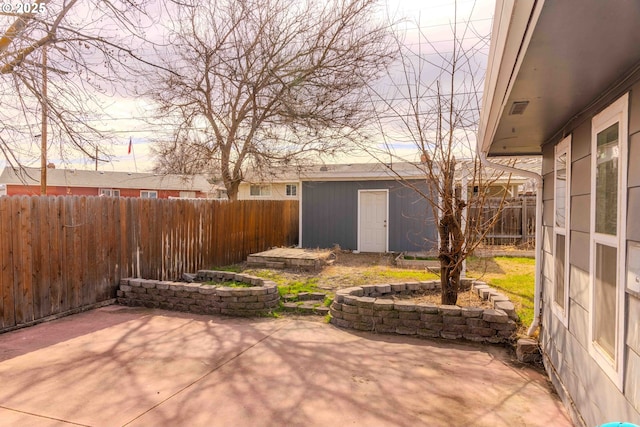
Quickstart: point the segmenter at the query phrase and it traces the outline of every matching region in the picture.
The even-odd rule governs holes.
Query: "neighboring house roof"
[[[543,145],[547,142],[562,137],[565,129],[570,129],[590,114],[597,101],[609,96],[607,88],[620,77],[638,68],[640,39],[640,31],[635,30],[640,19],[640,8],[636,2],[625,2],[625,7],[618,7],[607,1],[592,0],[530,1],[497,0],[485,86],[479,136],[482,151],[491,156],[541,154]]]
[[[47,186],[73,187],[114,188],[189,191],[198,191],[208,193],[216,189],[203,175],[160,175],[149,173],[139,173],[103,171],[57,169],[47,169]],[[6,166],[0,175],[0,184],[15,185],[40,185],[40,168],[28,168],[16,169]]]
[[[384,164],[377,162],[371,163],[336,164],[313,165],[289,170],[281,170],[271,175],[265,176],[259,175],[246,177],[244,182],[255,183],[277,183],[297,181],[338,181],[361,180],[382,180],[397,179],[398,175],[404,179],[425,179],[424,165],[408,162],[400,162]],[[501,159],[506,164],[512,164],[517,160],[517,167],[534,171],[539,173],[541,168],[541,159]],[[459,170],[472,168],[470,161],[461,161]],[[515,184],[527,180],[513,175],[510,181]],[[497,174],[493,170],[484,173]],[[505,174],[503,181],[509,176]]]

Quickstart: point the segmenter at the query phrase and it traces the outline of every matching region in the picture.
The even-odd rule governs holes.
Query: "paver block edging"
[[[362,330],[372,330],[379,333],[391,333],[403,335],[411,334],[429,338],[460,339],[476,342],[497,344],[502,343],[511,343],[517,327],[515,311],[511,302],[502,298],[494,298],[492,309],[429,304],[394,300],[393,296],[433,289],[438,282],[409,282],[398,285],[371,285],[342,289],[336,292],[336,297],[330,307],[331,323],[338,327]],[[500,293],[483,282],[466,279],[465,287],[476,290],[486,300]],[[373,328],[369,327],[372,321],[376,322]]]
[[[268,314],[278,306],[280,297],[275,282],[246,274],[212,270],[201,270],[196,273],[194,283],[175,282],[130,278],[121,279],[118,294],[118,302],[123,305],[134,306],[157,307],[170,310],[229,315],[234,316],[262,316]],[[229,281],[247,283],[248,287],[228,287],[223,284]],[[210,281],[216,282],[216,285],[203,284]]]

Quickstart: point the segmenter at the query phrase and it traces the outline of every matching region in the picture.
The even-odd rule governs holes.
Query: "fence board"
[[[491,245],[532,245],[535,238],[535,196],[522,196],[517,198],[503,200],[499,198],[492,198],[487,200],[482,207],[470,207],[469,214],[470,221],[476,221],[481,232],[487,231],[482,242]]]
[[[11,204],[12,199],[2,197],[0,200],[0,219],[2,227],[0,229],[0,250],[3,255],[2,260],[2,269],[1,274],[3,309],[3,327],[9,327],[15,325],[14,279],[13,278],[14,268],[12,240],[11,235],[11,231],[14,227],[12,223],[13,219]]]
[[[0,332],[44,317],[113,298],[121,278],[135,276],[163,280],[176,279],[183,273],[242,261],[249,253],[264,250],[273,246],[287,246],[295,244],[298,236],[298,201],[244,201],[236,202],[177,200],[143,200],[135,198],[117,198],[64,196],[52,197],[0,197]]]

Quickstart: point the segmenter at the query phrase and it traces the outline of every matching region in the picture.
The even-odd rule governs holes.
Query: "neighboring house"
[[[148,173],[110,172],[106,171],[72,170],[48,168],[47,173],[47,195],[70,195],[128,197],[157,198],[219,198],[219,188],[213,185],[202,175],[191,176],[175,175],[159,175]],[[5,167],[0,177],[0,190],[5,195],[41,195],[40,182],[40,168],[27,168],[17,169]]]
[[[249,174],[239,186],[238,191],[238,200],[249,200],[253,199],[260,200],[298,200],[300,184],[299,172],[297,171],[283,171],[266,176]]]
[[[543,243],[537,257],[538,271],[536,296],[542,294],[539,339],[545,366],[558,392],[577,424],[592,426],[614,421],[640,422],[640,199],[640,4],[636,1],[611,2],[595,0],[530,1],[497,0],[483,104],[479,143],[481,151],[491,156],[514,155],[543,155]]]

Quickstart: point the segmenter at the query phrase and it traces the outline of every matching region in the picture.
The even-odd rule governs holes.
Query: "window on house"
[[[143,198],[158,198],[158,196],[157,191],[149,190],[142,190],[140,193],[140,197]]]
[[[286,184],[286,196],[290,197],[294,197],[297,196],[297,185],[295,184]]]
[[[570,169],[571,164],[570,153],[571,137],[569,136],[559,143],[555,148],[555,154],[554,169],[555,173],[554,184],[554,280],[553,292],[554,311],[563,322],[567,325],[568,315],[569,260],[569,254],[570,202]]]
[[[99,190],[99,194],[100,196],[111,197],[119,197],[120,195],[120,190],[114,189],[110,189],[102,188]]]
[[[591,277],[590,338],[591,342],[590,351],[593,357],[616,385],[621,388],[623,371],[624,303],[624,279],[626,242],[625,222],[626,202],[628,94],[594,117],[592,122],[591,197]]]
[[[270,185],[251,185],[250,188],[250,196],[262,197],[271,195],[271,190]]]

